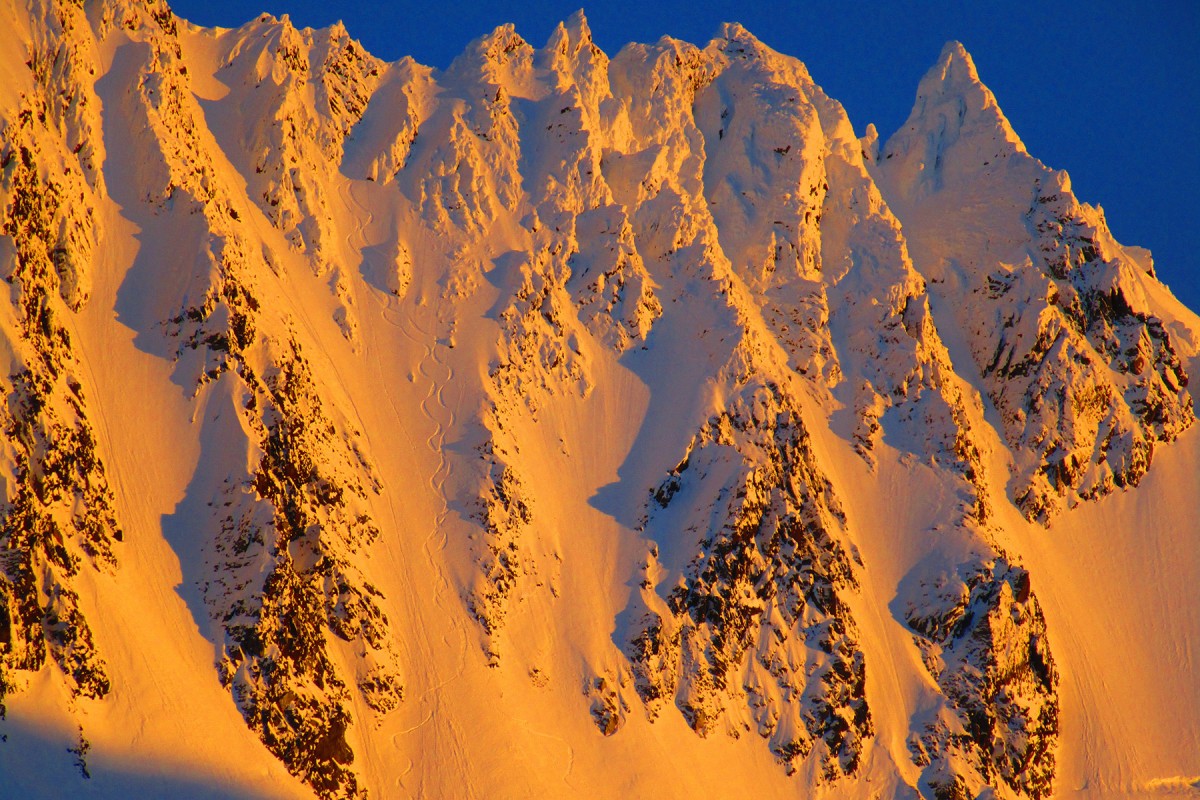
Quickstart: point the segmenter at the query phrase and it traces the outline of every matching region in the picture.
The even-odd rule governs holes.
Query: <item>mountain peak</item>
[[[493,31],[472,41],[463,52],[455,59],[447,70],[447,76],[482,76],[485,82],[500,84],[511,80],[513,71],[526,72],[533,55],[533,48],[517,32],[513,23],[506,23],[496,27]]]
[[[979,77],[973,59],[962,43],[956,40],[950,40],[943,46],[935,69],[940,70],[944,76],[961,76],[974,83],[979,83]]]
[[[592,33],[583,8],[580,8],[571,14],[564,23],[559,23],[571,36],[572,40],[583,41],[592,41]]]
[[[1009,127],[1001,112],[993,94],[981,80],[972,56],[960,42],[953,40],[944,45],[936,63],[923,77],[919,84],[916,102],[913,111],[914,115],[941,99],[959,99],[966,105],[959,111],[964,123],[967,116],[987,116],[991,122],[1001,122],[1005,128]]]
[[[577,53],[584,47],[591,49],[595,48],[593,36],[584,11],[582,7],[570,15],[565,21],[559,22],[547,41],[544,51],[548,53],[558,53],[564,56]]]
[[[477,50],[493,60],[499,60],[504,56],[511,52],[528,48],[528,44],[516,31],[514,23],[504,23],[494,28],[492,32],[481,37],[467,47],[468,52]]]
[[[970,126],[991,132],[998,129],[1006,139],[1024,151],[1023,146],[999,107],[994,95],[980,78],[973,59],[961,42],[952,39],[944,45],[936,63],[923,77],[918,87],[917,99],[909,119],[910,124],[916,117],[938,126],[942,114],[952,109],[956,113],[947,117],[947,122],[961,129]]]
[[[910,116],[900,130],[889,139],[882,153],[882,159],[897,159],[904,164],[902,186],[906,193],[925,193],[939,191],[947,181],[957,182],[962,178],[976,175],[1012,155],[1026,152],[1024,145],[1001,110],[994,95],[981,80],[971,56],[959,41],[950,41],[944,46],[936,63],[921,79]]]
[[[1200,689],[1178,646],[1200,638],[1200,551],[1194,545],[1200,440],[1187,383],[1200,323],[1150,277],[1150,254],[1117,244],[1099,211],[1076,201],[1067,179],[1021,151],[964,47],[950,42],[923,83],[911,118],[882,161],[873,125],[857,140],[849,117],[800,63],[730,22],[701,47],[669,37],[605,55],[580,11],[532,46],[507,24],[475,40],[447,70],[375,59],[339,25],[317,29],[269,16],[216,32],[176,20],[163,0],[104,0],[102,8],[48,0],[0,8],[0,269],[0,637],[0,796],[389,796],[938,796],[1046,800],[1056,786],[1181,788],[1200,772]]]
[[[726,40],[757,44],[759,41],[753,34],[740,23],[736,22],[725,22],[720,25],[717,36]]]
[[[345,25],[343,20],[339,19],[327,28],[331,39],[338,38],[349,38],[349,32]]]
[[[752,33],[740,23],[734,22],[725,22],[720,25],[713,41],[717,48],[727,53],[745,55],[754,54],[761,55],[766,46]]]
[[[812,76],[803,62],[792,56],[780,53],[761,40],[740,23],[728,22],[722,24],[707,46],[706,52],[718,54],[729,63],[742,62],[752,70],[762,69],[771,74],[771,81],[799,87],[813,84]]]
[[[555,86],[558,91],[565,91],[569,85],[575,84],[589,99],[584,103],[589,107],[607,94],[607,57],[595,43],[583,9],[579,9],[566,20],[558,24],[544,47],[537,55],[538,64],[557,75]]]

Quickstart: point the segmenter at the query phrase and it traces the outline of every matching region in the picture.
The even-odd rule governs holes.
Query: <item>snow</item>
[[[1095,243],[1085,289],[1118,290],[1142,322],[1155,317],[1187,370],[1200,368],[1200,320],[1154,278],[1150,252],[1114,242],[1100,210],[1075,201],[1067,179],[1028,155],[960,44],[950,42],[919,88],[912,118],[886,143],[870,125],[860,142],[845,112],[797,62],[729,24],[704,48],[667,38],[606,57],[577,13],[536,50],[507,25],[473,42],[444,74],[412,62],[378,63],[339,27],[314,32],[265,15],[235,30],[207,30],[122,2],[68,14],[68,32],[50,24],[57,2],[0,8],[0,114],[10,126],[25,93],[68,88],[92,99],[92,110],[35,128],[41,181],[72,164],[101,236],[77,282],[45,294],[72,341],[68,356],[123,533],[113,570],[83,565],[69,578],[113,686],[103,698],[76,695],[54,660],[15,675],[0,728],[0,792],[31,796],[312,797],[318,769],[342,765],[327,796],[353,793],[347,774],[376,797],[929,796],[931,772],[913,759],[915,738],[942,736],[941,766],[974,781],[972,759],[944,742],[967,723],[908,617],[910,603],[997,558],[1028,570],[1059,676],[1056,796],[1120,797],[1192,792],[1200,774],[1200,689],[1193,677],[1200,620],[1200,548],[1195,547],[1200,439],[1182,386],[1171,436],[1134,416],[1139,375],[1175,376],[1168,359],[1123,372],[1116,357],[1085,373],[1045,358],[1057,387],[1113,386],[1113,404],[1091,430],[1069,414],[1043,421],[1047,435],[1095,440],[1099,425],[1134,419],[1154,455],[1139,484],[1085,497],[1110,468],[1099,456],[1042,519],[1016,506],[1018,479],[1042,463],[1041,438],[1013,433],[1003,395],[978,361],[991,319],[1006,312],[1036,335],[1052,312],[1045,241]],[[257,657],[233,627],[263,611],[269,577],[285,567],[310,580],[321,610],[373,597],[343,636],[320,610],[312,659],[337,678],[322,685],[298,665],[278,709],[311,698],[347,709],[350,765],[326,755],[283,763],[236,695],[268,658],[287,661],[285,633]],[[674,586],[704,597],[724,545],[772,569],[760,584],[730,582],[729,608],[758,609],[726,688],[712,689],[695,664],[730,646],[732,621],[690,616]],[[870,721],[856,767],[826,745],[812,701],[846,689],[813,639],[833,621],[845,628],[837,643],[864,664]],[[662,668],[672,693],[656,706],[644,697],[631,647],[648,611],[707,646]],[[757,505],[805,522],[788,546],[801,553],[815,526],[848,571],[765,553],[769,523],[736,540]],[[59,36],[95,74],[60,70],[42,90],[24,65],[27,41]],[[6,375],[34,358],[16,284],[0,312],[0,361]],[[1075,228],[1039,239],[1028,220],[1038,192]],[[0,504],[14,501],[22,442],[0,445]],[[361,687],[378,675],[395,675],[404,696],[390,709]],[[93,124],[99,181],[69,145]],[[268,533],[269,543],[233,555],[236,522]],[[1013,275],[1013,299],[993,302],[979,290],[991,275]],[[829,586],[845,610],[802,599],[801,579]],[[312,391],[280,389],[279,376],[303,363]],[[17,270],[16,232],[0,237],[3,275]],[[787,449],[795,468],[772,483],[773,454]],[[769,747],[796,741],[815,748],[789,761]],[[755,593],[790,574],[796,585],[774,596]],[[1106,354],[1091,328],[1077,350]],[[995,797],[1025,796],[993,774]],[[855,706],[846,698],[831,714],[849,724]],[[712,717],[700,725],[681,712],[690,703]],[[16,189],[3,173],[5,214]],[[312,521],[288,534],[289,513]]]

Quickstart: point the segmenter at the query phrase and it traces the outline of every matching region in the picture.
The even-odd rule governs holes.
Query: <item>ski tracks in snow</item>
[[[452,469],[446,454],[446,442],[451,430],[457,422],[457,415],[452,407],[446,403],[445,392],[456,376],[454,370],[440,353],[449,346],[437,335],[437,329],[446,324],[439,315],[435,322],[434,330],[425,331],[412,319],[415,336],[398,317],[392,317],[390,305],[384,308],[384,318],[399,329],[409,339],[425,349],[417,368],[417,373],[427,382],[428,390],[419,405],[422,414],[432,427],[425,444],[437,457],[437,466],[426,481],[439,506],[431,529],[423,544],[423,549],[437,582],[435,602],[444,613],[444,619],[452,620],[451,626],[461,634],[463,652],[459,669],[455,675],[444,679],[425,693],[435,691],[458,677],[465,668],[466,636],[455,609],[448,607],[445,601],[453,591],[438,554],[445,552],[448,542],[446,529],[451,510],[446,488]]]
[[[447,569],[443,555],[448,544],[447,524],[452,512],[447,492],[452,466],[446,454],[447,440],[458,419],[455,407],[447,402],[447,389],[455,380],[455,369],[444,357],[449,348],[448,336],[441,333],[451,325],[443,313],[401,314],[393,300],[382,305],[382,318],[424,351],[415,371],[427,385],[427,391],[418,405],[431,430],[424,442],[436,457],[436,465],[426,481],[437,508],[431,529],[423,541],[422,548],[435,584],[433,602],[437,609],[442,632],[441,641],[448,652],[454,649],[456,665],[449,671],[439,674],[436,660],[429,661],[424,668],[425,687],[419,698],[427,710],[419,722],[393,735],[391,739],[398,750],[404,750],[401,740],[432,722],[444,727],[444,733],[433,737],[431,748],[421,754],[430,764],[452,765],[465,782],[464,797],[480,796],[470,784],[467,755],[464,746],[467,736],[456,721],[457,716],[444,706],[443,689],[460,678],[466,669],[470,639],[461,618],[461,605],[455,598],[456,593],[446,574]],[[415,766],[411,764],[395,781],[395,786],[402,791],[423,795],[425,781],[432,778],[422,774],[421,783],[413,790],[403,785]],[[418,318],[433,316],[429,327],[420,325]],[[390,403],[395,407],[389,392],[385,389]]]
[[[458,419],[454,407],[446,403],[446,391],[456,374],[443,355],[450,345],[438,334],[450,325],[445,312],[422,305],[412,310],[425,310],[425,314],[401,312],[398,298],[382,299],[380,309],[383,320],[424,351],[416,370],[429,389],[418,405],[431,430],[424,443],[437,456],[436,466],[426,481],[437,508],[431,530],[421,543],[434,585],[433,603],[437,610],[438,627],[428,626],[425,631],[441,630],[441,643],[446,654],[453,653],[454,666],[442,672],[439,668],[446,660],[433,657],[435,648],[429,637],[424,637],[424,652],[405,647],[411,655],[407,669],[421,668],[423,689],[418,699],[425,710],[418,722],[390,736],[398,752],[410,751],[403,740],[433,722],[445,731],[419,742],[420,761],[441,766],[437,770],[420,772],[416,786],[405,786],[418,763],[409,755],[407,767],[391,781],[402,795],[425,796],[430,788],[424,784],[437,778],[436,773],[450,767],[466,780],[464,797],[480,796],[470,782],[465,743],[468,737],[455,720],[458,716],[444,705],[442,689],[460,678],[466,669],[470,641],[458,608],[451,598],[453,591],[442,556],[448,543],[446,525],[451,513],[446,487],[453,468],[445,453],[446,442]],[[359,222],[355,230],[344,238],[348,251],[360,255],[366,244],[366,228],[374,222],[374,213],[355,196],[350,182],[341,190],[347,208]],[[382,370],[379,386],[391,409],[396,427],[409,431]],[[399,530],[401,518],[389,492],[388,503],[393,520]],[[410,599],[415,605],[428,599],[410,591]],[[432,317],[425,326],[418,318]],[[410,446],[417,447],[416,441],[409,437]]]
[[[345,235],[345,242],[350,251],[359,253],[361,262],[361,252],[366,246],[365,229],[374,222],[374,214],[370,208],[354,197],[352,181],[348,179],[341,188],[341,192],[345,200],[347,208],[351,210],[356,220],[358,220],[356,230],[351,234]],[[357,246],[350,240],[355,237],[359,240]],[[356,206],[357,214],[349,207]]]
[[[569,778],[574,766],[575,755],[573,746],[564,738],[560,736],[535,729],[528,721],[523,720],[523,725],[527,733],[538,737],[552,740],[561,744],[564,748],[566,752],[566,767],[561,779],[564,785],[574,792],[574,788],[571,784]]]

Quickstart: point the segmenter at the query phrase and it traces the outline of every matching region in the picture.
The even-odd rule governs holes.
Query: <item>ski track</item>
[[[403,752],[402,740],[420,731],[434,719],[446,727],[448,735],[434,738],[439,751],[449,742],[448,750],[438,757],[423,753],[423,761],[444,765],[453,764],[456,772],[469,782],[464,788],[468,797],[480,796],[469,783],[471,775],[463,743],[467,739],[444,704],[443,689],[461,678],[467,667],[469,639],[461,618],[461,603],[449,602],[449,596],[456,595],[446,577],[443,555],[447,542],[447,522],[451,511],[445,491],[452,469],[445,450],[446,439],[457,422],[457,414],[445,402],[443,394],[454,378],[454,369],[440,357],[440,349],[445,347],[438,332],[449,324],[435,310],[433,323],[424,329],[417,321],[419,316],[416,312],[408,317],[415,334],[403,322],[403,315],[396,307],[401,301],[390,296],[377,301],[381,317],[413,344],[424,349],[416,372],[429,386],[418,407],[431,429],[424,445],[437,456],[437,465],[427,479],[427,487],[438,506],[431,530],[422,543],[422,550],[435,581],[433,603],[443,624],[441,643],[448,651],[455,651],[457,665],[449,674],[440,675],[427,659],[421,658],[418,663],[430,663],[424,670],[423,687],[417,701],[428,707],[421,721],[391,735],[392,746]],[[346,240],[348,247],[360,253],[365,243],[364,231],[374,218],[373,213],[354,195],[352,182],[346,181],[344,195],[367,219]],[[395,788],[408,793],[405,783],[416,763],[410,758],[407,766],[394,780]],[[385,380],[380,380],[380,385],[397,421],[403,419]],[[423,774],[414,796],[427,796],[436,789],[424,785],[428,778]],[[389,506],[394,523],[399,526],[399,515],[389,495]],[[362,356],[371,360],[379,358],[368,351]],[[411,602],[422,603],[423,599],[410,594]],[[426,639],[426,652],[432,652],[432,641]],[[359,238],[358,248],[350,240],[352,235]],[[457,647],[450,641],[457,636]]]
[[[454,670],[442,676],[427,666],[419,701],[429,709],[418,723],[391,736],[393,743],[398,749],[402,738],[418,732],[434,720],[446,728],[447,735],[434,738],[441,755],[424,754],[427,763],[441,765],[438,769],[450,769],[467,781],[464,791],[466,797],[481,797],[470,783],[471,773],[464,745],[467,738],[445,705],[443,695],[446,688],[460,679],[466,671],[470,642],[462,620],[462,605],[449,598],[457,595],[447,578],[443,555],[448,539],[447,521],[451,513],[445,487],[452,471],[445,449],[446,440],[457,421],[457,415],[444,401],[445,388],[454,378],[454,369],[440,357],[440,349],[444,347],[436,331],[446,323],[438,316],[427,330],[416,323],[417,315],[409,317],[416,334],[409,330],[393,307],[394,300],[388,299],[381,307],[382,317],[413,343],[424,349],[417,367],[417,373],[429,386],[419,405],[422,415],[431,428],[424,445],[437,456],[437,465],[427,479],[427,486],[438,506],[431,530],[422,543],[422,551],[435,581],[433,604],[439,611],[437,618],[443,622],[441,644],[456,653]],[[438,791],[435,785],[427,786],[426,781],[433,779],[423,773],[415,796],[427,796]],[[412,771],[412,765],[396,778],[395,786],[406,791],[404,780]],[[450,641],[457,637],[457,647]]]

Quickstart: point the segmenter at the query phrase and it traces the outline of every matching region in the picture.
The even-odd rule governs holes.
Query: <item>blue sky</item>
[[[1029,151],[1052,167],[1067,169],[1080,199],[1103,206],[1118,240],[1152,249],[1160,277],[1191,307],[1200,311],[1200,226],[1197,191],[1200,187],[1200,2],[1160,0],[1035,3],[969,0],[926,2],[706,2],[702,0],[623,0],[584,6],[597,43],[612,56],[626,41],[653,41],[666,34],[703,45],[723,21],[739,21],[771,47],[804,60],[817,83],[844,104],[858,132],[874,121],[885,139],[908,115],[919,79],[949,38],[962,41]],[[444,68],[472,39],[505,22],[515,22],[518,32],[537,47],[544,43],[556,23],[580,7],[580,0],[475,3],[341,2],[337,0],[177,0],[171,4],[178,14],[199,24],[235,27],[264,11],[289,15],[297,26],[323,27],[339,19],[374,55],[391,60],[407,55],[432,66]]]

